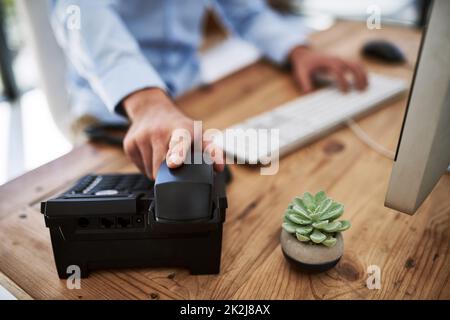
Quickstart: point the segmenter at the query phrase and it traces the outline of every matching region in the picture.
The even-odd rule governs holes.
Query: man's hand
[[[293,67],[293,75],[298,84],[304,92],[309,92],[313,90],[314,86],[312,76],[318,72],[323,72],[331,74],[335,79],[339,88],[345,92],[351,87],[347,75],[351,75],[355,86],[359,90],[365,89],[367,85],[367,75],[361,64],[346,61],[339,58],[318,53],[307,47],[300,46],[293,49],[289,55],[290,61]]]
[[[160,88],[152,88],[138,91],[132,94],[123,101],[124,108],[131,121],[131,126],[124,139],[124,150],[127,156],[135,163],[138,168],[150,178],[155,179],[158,170],[163,160],[166,159],[168,167],[173,168],[180,166],[185,159],[186,154],[191,146],[192,140],[186,138],[186,136],[181,137],[177,132],[187,132],[190,138],[194,138],[193,121],[182,113]],[[219,152],[210,155],[215,162],[214,168],[219,171],[223,170],[223,155]],[[217,151],[217,149],[211,148],[211,150]]]

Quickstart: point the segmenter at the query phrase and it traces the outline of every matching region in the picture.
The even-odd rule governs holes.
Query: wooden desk
[[[392,161],[377,154],[360,141],[349,129],[344,128],[282,159],[279,174],[272,176],[260,176],[259,170],[241,166],[232,166],[235,178],[228,191],[229,207],[224,232],[221,275],[205,276],[192,276],[184,269],[142,269],[94,272],[90,278],[82,280],[82,290],[67,290],[65,281],[57,279],[48,233],[39,210],[39,202],[62,191],[84,174],[91,172],[125,172],[137,170],[125,158],[120,150],[92,145],[82,145],[63,157],[24,175],[0,188],[0,283],[22,298],[47,299],[99,299],[108,298],[131,299],[182,299],[189,298],[238,299],[242,298],[283,299],[373,299],[450,298],[450,176],[445,176],[417,214],[412,217],[383,207]],[[313,191],[326,190],[332,197],[345,204],[346,210],[344,217],[352,221],[353,227],[344,234],[346,244],[344,257],[335,268],[323,274],[311,275],[296,271],[283,258],[278,240],[283,211],[293,197],[306,191]],[[190,93],[178,100],[187,115],[204,120],[206,127],[222,128],[296,97],[299,93],[289,76],[262,61],[210,87]],[[406,52],[410,61],[414,63],[421,33],[412,29],[389,27],[370,32],[360,23],[339,23],[329,31],[314,35],[313,41],[319,48],[350,58],[360,59],[358,53],[363,42],[371,38],[385,37],[399,43]],[[364,130],[382,144],[393,150],[396,146],[407,96],[359,121]],[[413,76],[411,68],[383,66],[364,61],[369,70],[409,79]],[[367,268],[371,264],[382,268],[381,290],[370,290],[366,288]]]

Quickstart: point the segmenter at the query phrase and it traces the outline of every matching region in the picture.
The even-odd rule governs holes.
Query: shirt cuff
[[[145,61],[141,61],[134,58],[125,60],[123,59],[102,76],[98,78],[97,92],[111,112],[116,112],[122,115],[126,116],[122,107],[122,100],[132,93],[142,89],[155,87],[160,88],[165,91],[167,91],[166,85],[154,68]]]

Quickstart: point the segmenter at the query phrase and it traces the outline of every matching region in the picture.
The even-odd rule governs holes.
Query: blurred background
[[[1,74],[0,91],[0,185],[24,173],[48,162],[70,151],[73,146],[73,142],[68,134],[68,122],[64,117],[68,102],[63,91],[64,74],[63,70],[64,60],[55,43],[47,19],[48,0],[0,0],[0,70]],[[295,23],[301,23],[313,32],[327,29],[340,19],[365,21],[370,13],[367,9],[376,5],[381,11],[381,24],[396,24],[412,28],[421,27],[424,23],[427,1],[415,0],[379,1],[353,0],[269,0],[270,4]],[[206,36],[214,38],[214,33],[225,34],[212,15],[205,20]],[[214,70],[214,64],[206,64],[206,68]]]

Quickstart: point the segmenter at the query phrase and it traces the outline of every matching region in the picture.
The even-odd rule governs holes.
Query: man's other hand
[[[366,71],[364,69],[360,64],[344,60],[337,57],[321,54],[307,47],[300,46],[293,49],[290,53],[289,57],[292,65],[293,75],[297,83],[304,93],[314,90],[313,77],[317,72],[327,73],[333,76],[340,90],[345,92],[349,90],[350,86],[348,75],[350,75],[353,81],[354,85],[358,90],[362,90],[366,88],[368,83]]]
[[[126,154],[140,170],[150,178],[155,179],[159,168],[163,160],[166,160],[168,167],[173,168],[182,165],[194,139],[193,120],[189,118],[181,112],[161,89],[155,88],[151,88],[138,91],[127,97],[123,102],[124,108],[131,122],[131,126],[125,137],[123,145]],[[218,171],[224,170],[223,154],[216,148],[207,148],[216,152],[210,155],[214,162],[214,168]],[[203,143],[204,148],[208,145]]]

